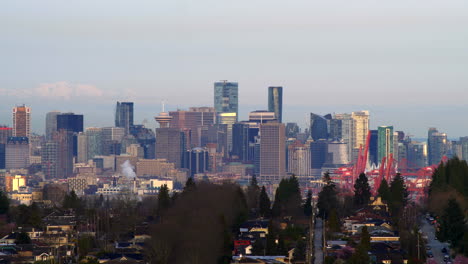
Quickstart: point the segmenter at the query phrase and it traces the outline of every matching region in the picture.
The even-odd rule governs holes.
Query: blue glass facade
[[[224,81],[222,82],[214,82],[214,105],[216,113],[236,113],[236,116],[238,116],[238,82],[230,82]]]
[[[282,123],[282,102],[283,88],[281,87],[269,87],[268,90],[268,111],[270,112],[274,112],[276,118],[279,123]]]

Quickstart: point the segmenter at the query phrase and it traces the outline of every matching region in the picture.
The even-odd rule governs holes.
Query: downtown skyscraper
[[[30,137],[30,133],[31,131],[30,126],[31,120],[30,115],[31,117],[31,110],[30,108],[23,105],[21,106],[18,106],[13,108],[13,137]]]
[[[276,113],[275,114],[276,120],[280,123],[282,123],[282,109],[283,91],[283,87],[279,86],[274,87],[272,87],[274,86],[268,87],[268,111]]]
[[[277,183],[286,176],[286,166],[285,125],[281,123],[265,123],[260,125],[260,181],[264,182]]]
[[[238,116],[238,82],[219,81],[214,83],[214,105],[216,113],[234,113]]]
[[[115,126],[117,127],[121,127],[125,129],[125,134],[129,133],[130,129],[134,124],[134,103],[132,102],[117,102],[116,106],[115,121]]]

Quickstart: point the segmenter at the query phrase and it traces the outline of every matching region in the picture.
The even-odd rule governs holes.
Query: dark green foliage
[[[266,237],[266,254],[269,255],[277,255],[278,251],[277,250],[277,243],[276,245],[277,234],[276,230],[274,227],[272,222],[270,221],[268,228],[268,233]]]
[[[26,232],[20,232],[20,234],[19,232],[15,241],[15,244],[31,244],[31,240],[29,236]]]
[[[40,209],[35,202],[32,205],[28,206],[24,205],[20,205],[16,207],[12,207],[10,211],[11,219],[15,222],[17,226],[26,227],[28,227],[41,228],[43,223],[42,220],[42,213]]]
[[[76,212],[80,214],[83,212],[84,208],[84,203],[76,194],[74,190],[73,189],[70,193],[65,195],[62,208],[63,207],[65,209],[72,209],[76,211]]]
[[[354,185],[354,204],[359,207],[368,205],[371,195],[370,187],[366,175],[363,173],[361,173],[356,181]]]
[[[336,258],[332,256],[326,256],[325,259],[324,263],[327,264],[334,264],[336,260]]]
[[[378,190],[378,195],[380,196],[383,201],[388,202],[390,199],[390,189],[388,183],[385,178],[382,181]]]
[[[367,225],[362,228],[361,234],[361,238],[360,243],[366,251],[369,251],[371,248],[371,237],[368,231]]]
[[[293,257],[293,261],[305,260],[306,258],[306,242],[302,239],[298,240],[298,241],[294,250]]]
[[[325,186],[324,186],[319,194],[318,199],[317,206],[319,210],[319,212],[318,216],[322,218],[327,219],[332,209],[334,209],[338,208],[338,203],[336,186],[332,180],[331,180],[328,172],[327,171],[324,175]]]
[[[2,191],[0,191],[0,214],[7,214],[9,210],[9,200],[7,194]]]
[[[151,239],[147,241],[144,252],[148,263],[223,263],[230,254],[232,248],[231,244],[232,240],[231,235],[232,230],[238,230],[236,226],[240,220],[245,219],[247,210],[245,198],[239,186],[232,184],[215,185],[208,182],[197,182],[196,188],[184,193],[177,198],[177,202],[170,206],[164,213],[164,221],[156,222],[151,229]]]
[[[310,190],[309,190],[307,194],[307,197],[305,202],[303,206],[304,214],[306,216],[311,216],[312,214],[312,194]]]
[[[286,179],[282,179],[276,191],[275,195],[275,199],[272,210],[273,216],[279,217],[282,216],[297,216],[302,215],[302,205],[301,207],[302,200],[300,192],[299,184],[297,179],[294,175]]]
[[[288,251],[285,245],[285,240],[284,235],[282,235],[280,234],[278,238],[277,250],[276,251],[278,255],[281,255],[286,256],[288,253]]]
[[[328,217],[327,226],[331,232],[340,232],[341,230],[341,225],[337,214],[336,209],[332,208],[330,212]]]
[[[468,197],[468,165],[465,160],[461,160],[456,157],[451,159],[446,163],[441,163],[438,167],[433,174],[433,178],[430,187],[430,192],[437,191],[442,191],[450,187],[454,189],[465,197]]]
[[[249,186],[248,186],[246,194],[247,201],[248,207],[250,211],[257,211],[259,207],[259,203],[260,187],[259,187],[255,176],[253,176]]]
[[[189,192],[195,189],[196,189],[196,184],[193,178],[194,177],[189,177],[187,181],[183,191],[184,193]]]
[[[229,228],[226,223],[226,220],[224,215],[223,214],[220,218],[220,223],[223,228],[222,235],[223,246],[222,246],[219,258],[218,259],[218,264],[228,264],[231,262],[232,256],[232,252],[233,244],[231,234],[229,230]]]
[[[269,217],[271,214],[271,203],[265,188],[263,185],[262,187],[259,198],[259,212],[260,216],[265,217]]]
[[[260,239],[256,239],[254,243],[252,245],[252,254],[258,256],[259,256],[265,255],[266,251],[265,253],[266,248],[265,247],[265,242],[267,241]]]
[[[361,245],[358,245],[355,251],[351,257],[346,263],[349,264],[364,264],[369,263],[370,259],[368,253],[368,252],[364,246],[360,244]]]
[[[165,184],[160,188],[158,196],[158,207],[157,212],[160,217],[170,206],[171,204],[171,198],[169,194],[169,190],[166,184]]]
[[[390,212],[395,223],[399,222],[398,221],[398,217],[400,216],[408,201],[408,193],[402,177],[399,173],[397,173],[390,185],[390,198],[388,202],[389,206]]]
[[[96,245],[94,238],[91,236],[83,236],[78,239],[78,244],[77,242],[78,248],[78,252],[81,258],[87,255]]]
[[[454,247],[458,247],[460,244],[465,232],[465,228],[464,217],[463,213],[458,203],[455,199],[450,199],[446,208],[440,220],[440,230],[437,234],[437,237],[442,241],[451,241],[451,243]]]

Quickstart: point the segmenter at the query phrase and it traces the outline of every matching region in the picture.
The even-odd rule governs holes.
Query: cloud
[[[75,97],[100,97],[104,95],[104,92],[95,86],[87,84],[74,84],[66,82],[57,82],[53,83],[43,83],[39,85],[39,87],[34,88],[32,93],[36,96],[51,98],[56,98],[68,100]]]

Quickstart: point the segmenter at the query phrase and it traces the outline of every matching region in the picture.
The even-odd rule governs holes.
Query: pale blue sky
[[[248,111],[267,107],[267,85],[284,85],[284,120],[303,124],[307,113],[339,112],[368,109],[372,116],[371,127],[386,124],[420,137],[425,135],[428,127],[434,126],[454,137],[468,135],[468,0],[404,0],[382,1],[371,0],[278,1],[268,0],[232,1],[209,0],[134,1],[97,0],[89,1],[32,1],[2,1],[0,5],[0,123],[11,125],[11,107],[24,102],[33,107],[33,131],[43,132],[45,112],[52,110],[71,111],[85,114],[86,126],[112,125],[115,100],[133,100],[136,104],[136,121],[147,119],[155,126],[153,116],[160,111],[160,100],[167,99],[170,109],[213,104],[213,81],[225,79],[239,82],[241,119],[245,118]]]

